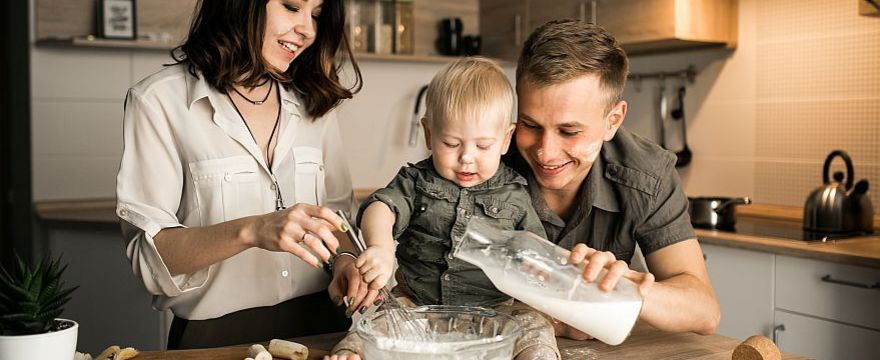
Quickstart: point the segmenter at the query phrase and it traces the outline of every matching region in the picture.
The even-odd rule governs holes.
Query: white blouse
[[[301,203],[318,204],[337,210],[353,211],[355,206],[350,175],[343,155],[335,111],[313,122],[291,91],[282,91],[282,116],[271,175],[259,149],[245,125],[226,96],[211,86],[201,77],[193,77],[182,64],[165,68],[130,88],[125,104],[123,129],[124,149],[117,181],[117,213],[121,221],[129,258],[135,275],[141,278],[149,292],[154,295],[153,306],[160,310],[170,309],[178,317],[196,320],[215,318],[242,309],[273,305],[293,298],[318,292],[328,287],[329,278],[324,272],[311,266],[292,254],[252,248],[194,273],[171,276],[155,246],[153,237],[162,229],[172,227],[201,227],[253,215],[269,213],[276,210],[276,179],[285,206]]]

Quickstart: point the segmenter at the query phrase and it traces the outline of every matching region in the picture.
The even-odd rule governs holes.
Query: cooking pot
[[[699,228],[732,230],[735,224],[735,210],[737,205],[746,205],[751,203],[751,199],[747,197],[736,198],[720,197],[701,197],[689,198],[689,213],[693,226]]]

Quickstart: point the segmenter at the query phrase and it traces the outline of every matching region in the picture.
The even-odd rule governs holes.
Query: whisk
[[[410,311],[401,305],[396,298],[391,295],[387,285],[379,290],[380,296],[385,299],[383,306],[385,312],[386,320],[390,337],[394,339],[403,339],[410,338],[417,341],[428,341],[430,340],[416,322]],[[359,235],[349,223],[345,214],[341,209],[335,212],[341,217],[347,228],[347,234],[352,241],[359,256],[366,250],[366,245]]]

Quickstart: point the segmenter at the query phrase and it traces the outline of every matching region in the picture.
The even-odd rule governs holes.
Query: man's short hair
[[[516,71],[516,79],[518,87],[525,83],[540,87],[562,83],[586,75],[598,75],[600,85],[608,97],[608,109],[621,100],[628,72],[628,60],[624,51],[609,33],[598,25],[575,20],[555,20],[546,23],[535,30],[529,37],[523,47]]]
[[[427,91],[425,117],[429,125],[451,119],[465,119],[479,121],[490,119],[503,119],[503,124],[513,123],[514,92],[507,77],[498,64],[491,60],[480,57],[466,57],[457,59],[452,62],[439,71],[433,78]]]

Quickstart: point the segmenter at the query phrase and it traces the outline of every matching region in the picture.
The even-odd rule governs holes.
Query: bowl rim
[[[514,326],[514,330],[509,333],[495,336],[497,340],[491,344],[502,344],[520,337],[523,331],[523,328],[519,320],[512,316],[506,314],[500,313],[493,309],[477,306],[449,305],[425,305],[421,306],[409,308],[410,311],[420,312],[441,313],[465,313],[475,315],[481,315],[489,317],[500,317],[506,319]],[[367,322],[380,315],[385,313],[385,309],[362,317],[357,322],[355,326],[355,331],[364,341],[368,341],[373,344],[377,344],[377,337],[366,332],[365,326]],[[456,347],[455,351],[464,351],[471,347],[479,345],[489,345],[484,339],[469,340],[452,343]]]

